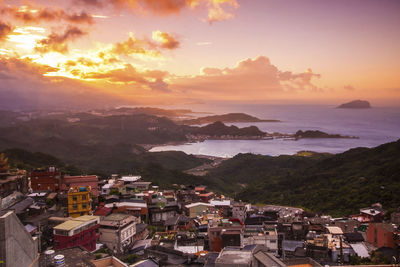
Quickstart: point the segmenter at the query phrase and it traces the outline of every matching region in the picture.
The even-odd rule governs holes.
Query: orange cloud
[[[3,41],[9,33],[11,33],[13,29],[14,28],[10,25],[1,21],[0,22],[0,41]]]
[[[247,59],[239,62],[235,67],[222,69],[216,68],[203,68],[201,74],[193,77],[176,77],[171,80],[171,88],[178,90],[185,94],[194,96],[200,99],[233,99],[237,100],[246,99],[266,99],[273,97],[281,96],[290,93],[296,93],[307,90],[315,90],[319,88],[312,83],[312,79],[321,76],[310,71],[295,74],[291,72],[284,72],[278,69],[276,66],[272,65],[267,57],[261,56],[254,59]]]
[[[180,46],[180,42],[173,36],[167,33],[159,31],[154,31],[152,35],[153,41],[146,38],[129,37],[128,40],[118,43],[114,44],[110,52],[120,55],[145,54],[146,55],[156,57],[161,55],[160,49],[170,49],[170,50],[178,48]]]
[[[150,41],[146,39],[141,39],[134,37],[129,37],[128,40],[118,43],[114,44],[112,49],[111,52],[118,54],[128,55],[135,54],[144,54],[148,55],[157,56],[159,55],[159,51],[156,50],[154,44]]]
[[[82,78],[87,79],[101,79],[106,80],[109,82],[123,84],[134,84],[140,87],[145,89],[149,89],[161,92],[169,92],[168,85],[163,79],[169,73],[160,71],[154,70],[139,71],[134,67],[130,64],[126,64],[123,68],[115,69],[105,72],[93,72],[82,75]]]
[[[175,49],[179,47],[180,46],[180,42],[173,36],[167,33],[159,31],[154,31],[152,35],[153,40],[159,43],[160,43],[161,48],[171,49]]]
[[[234,12],[239,6],[236,0],[75,0],[76,3],[92,6],[103,7],[110,5],[119,10],[144,11],[149,11],[154,14],[163,15],[177,14],[186,8],[194,9],[204,7],[208,10],[208,22],[212,23],[218,21],[227,20],[234,17]]]
[[[92,24],[94,22],[93,17],[85,12],[78,13],[68,14],[64,11],[60,9],[40,8],[39,9],[32,7],[23,6],[18,8],[16,7],[4,7],[0,9],[0,14],[9,15],[13,16],[15,19],[23,21],[25,23],[36,23],[44,21],[48,22],[51,21],[57,21],[64,20],[68,22],[81,24],[80,23]]]
[[[238,8],[240,6],[239,5],[236,0],[205,0],[208,10],[208,22],[211,23],[219,21],[228,20],[233,18],[234,16],[234,10]]]
[[[106,105],[119,105],[125,103],[134,103],[133,99],[126,100],[120,95],[116,94],[111,90],[108,91],[97,87],[93,84],[89,84],[78,80],[74,80],[63,77],[47,77],[42,75],[44,74],[56,71],[59,69],[35,63],[29,58],[22,59],[0,56],[0,108],[9,108],[13,109],[18,108],[66,108],[82,108],[103,107]]]
[[[64,33],[62,34],[53,33],[51,34],[45,39],[38,41],[38,45],[35,47],[35,51],[42,53],[55,52],[64,53],[68,52],[68,47],[66,43],[67,42],[71,40],[73,40],[87,34],[80,29],[76,27],[68,27]]]

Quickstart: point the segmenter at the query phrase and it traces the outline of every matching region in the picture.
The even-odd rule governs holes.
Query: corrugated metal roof
[[[83,224],[85,222],[73,220],[69,220],[54,227],[53,229],[61,230],[65,230],[68,231],[73,229]]]
[[[330,234],[339,235],[343,234],[343,232],[341,228],[336,226],[326,226],[326,227]]]
[[[285,267],[286,265],[278,259],[272,255],[272,254],[261,251],[259,251],[253,255],[263,266],[278,266]]]
[[[355,252],[359,257],[365,257],[365,258],[369,257],[369,255],[368,251],[366,247],[363,243],[357,243],[353,244],[350,244],[350,245]]]
[[[74,220],[85,222],[95,219],[96,219],[100,218],[97,216],[85,215],[83,216],[82,216],[74,218]]]
[[[289,251],[294,252],[298,247],[300,248],[304,247],[304,241],[288,240],[283,240],[282,243],[282,245],[285,251]]]
[[[97,216],[84,215],[84,216],[77,217],[71,220],[69,220],[54,227],[54,229],[63,230],[64,230],[68,231],[80,226],[80,225],[84,224],[89,221],[100,218]]]

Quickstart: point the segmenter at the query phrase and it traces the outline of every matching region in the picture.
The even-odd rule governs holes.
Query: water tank
[[[65,264],[65,259],[64,255],[57,255],[55,256],[54,257],[54,266],[57,267],[63,267],[67,266]]]
[[[54,265],[54,261],[55,251],[53,250],[47,250],[44,252],[45,256],[45,265],[46,267],[48,266],[52,266]]]

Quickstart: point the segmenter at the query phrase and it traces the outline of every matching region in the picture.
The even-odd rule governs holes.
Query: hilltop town
[[[105,180],[96,175],[71,176],[52,166],[31,172],[10,169],[3,154],[1,158],[0,183],[1,203],[0,220],[0,258],[6,266],[293,266],[312,266],[364,264],[391,264],[398,257],[400,242],[400,210],[387,214],[383,206],[379,203],[360,209],[358,213],[336,218],[326,214],[318,214],[304,208],[273,205],[255,205],[213,192],[201,184],[186,185],[174,184],[168,189],[157,186],[137,175],[112,175]]]

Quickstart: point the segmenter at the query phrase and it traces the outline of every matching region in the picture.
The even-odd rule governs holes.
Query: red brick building
[[[75,218],[62,223],[58,225],[53,228],[54,236],[54,241],[53,245],[55,250],[79,246],[85,247],[88,251],[92,252],[96,250],[96,241],[99,237],[98,231],[100,219],[100,217],[96,216],[92,216],[87,215]]]
[[[54,167],[49,167],[49,169],[45,170],[39,170],[31,172],[30,179],[31,187],[33,191],[45,191],[58,192],[61,190],[62,180],[62,176],[61,171],[57,169]]]
[[[367,242],[373,245],[378,248],[383,247],[387,247],[396,248],[396,245],[394,235],[395,229],[392,224],[382,223],[370,223],[367,230]]]

